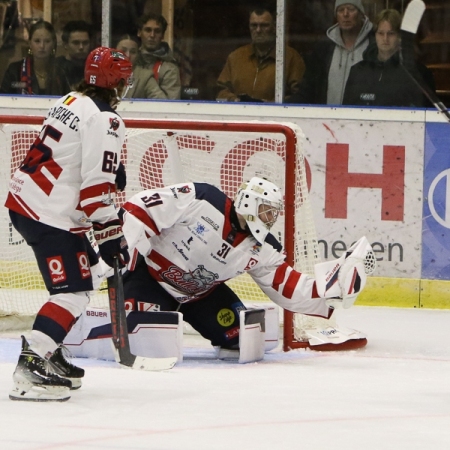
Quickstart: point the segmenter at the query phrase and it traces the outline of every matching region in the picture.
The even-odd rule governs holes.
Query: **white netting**
[[[127,170],[127,190],[117,196],[117,203],[121,204],[128,198],[141,190],[186,181],[206,182],[217,186],[232,198],[241,183],[255,175],[265,177],[278,185],[286,193],[287,188],[293,201],[285,201],[285,207],[272,231],[279,241],[284,243],[285,216],[294,217],[295,232],[288,236],[296,267],[303,272],[313,273],[313,266],[318,257],[317,242],[312,214],[307,193],[307,177],[301,146],[303,135],[296,125],[277,125],[276,133],[264,122],[245,123],[245,131],[238,131],[239,123],[188,122],[164,121],[164,129],[154,129],[156,122],[147,121],[144,128],[137,128],[136,121],[130,121],[134,128],[127,123],[127,138],[123,151],[123,161]],[[12,226],[6,208],[1,208],[0,293],[0,315],[33,315],[48,298],[32,252]],[[26,152],[36,137],[40,126],[3,124],[0,131],[1,173],[3,202],[6,197],[9,179],[24,157]],[[250,277],[244,275],[228,283],[244,301],[268,300]],[[107,306],[106,295],[96,295],[92,303],[98,306]],[[296,133],[298,144],[291,137],[287,146],[287,135],[292,136],[292,129]],[[290,161],[286,178],[286,160]],[[291,180],[287,187],[286,179]]]

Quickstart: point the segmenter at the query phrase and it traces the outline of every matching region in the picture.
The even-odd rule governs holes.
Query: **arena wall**
[[[450,308],[450,214],[446,210],[450,201],[450,126],[440,114],[431,110],[339,108],[284,105],[271,105],[133,100],[123,102],[118,109],[123,118],[145,118],[199,120],[261,120],[297,123],[304,132],[303,148],[311,171],[310,190],[322,257],[327,260],[337,257],[363,234],[372,244],[378,260],[377,270],[357,304],[372,305],[435,308]],[[45,115],[54,98],[0,96],[0,114]]]

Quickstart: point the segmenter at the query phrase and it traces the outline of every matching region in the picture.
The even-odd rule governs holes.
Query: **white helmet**
[[[276,185],[265,179],[257,177],[253,177],[248,183],[243,183],[238,190],[234,203],[236,212],[244,217],[252,234],[258,242],[263,243],[270,229],[275,222],[282,207],[282,195],[280,190]],[[260,216],[266,215],[270,212],[272,220],[261,220]],[[263,211],[259,210],[261,205],[266,205],[271,206]]]

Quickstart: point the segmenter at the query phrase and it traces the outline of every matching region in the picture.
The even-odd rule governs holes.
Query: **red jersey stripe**
[[[289,267],[287,263],[284,263],[278,267],[276,271],[272,285],[273,288],[278,291],[279,290],[279,286],[283,283],[286,275],[286,271],[287,271]]]
[[[285,284],[282,294],[284,296],[287,298],[291,299],[292,297],[298,282],[302,274],[294,270],[292,270],[289,275],[286,283]]]
[[[143,223],[149,228],[157,235],[159,235],[160,231],[155,223],[152,218],[148,216],[147,212],[138,206],[130,202],[126,202],[122,207],[124,209],[128,212],[134,216]]]

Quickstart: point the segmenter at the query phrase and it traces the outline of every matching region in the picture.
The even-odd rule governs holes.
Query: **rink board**
[[[450,308],[446,293],[450,284],[450,239],[447,221],[447,172],[450,168],[450,140],[449,125],[434,111],[411,110],[311,107],[287,105],[241,105],[200,102],[165,102],[131,101],[122,103],[119,110],[123,118],[206,120],[260,120],[293,122],[300,126],[306,137],[302,145],[311,172],[310,191],[319,241],[319,248],[324,259],[337,259],[360,235],[365,235],[374,247],[378,262],[376,277],[370,279],[366,289],[358,300],[357,304],[435,308]],[[43,115],[55,99],[38,98],[4,97],[0,99],[0,114],[22,114]]]

